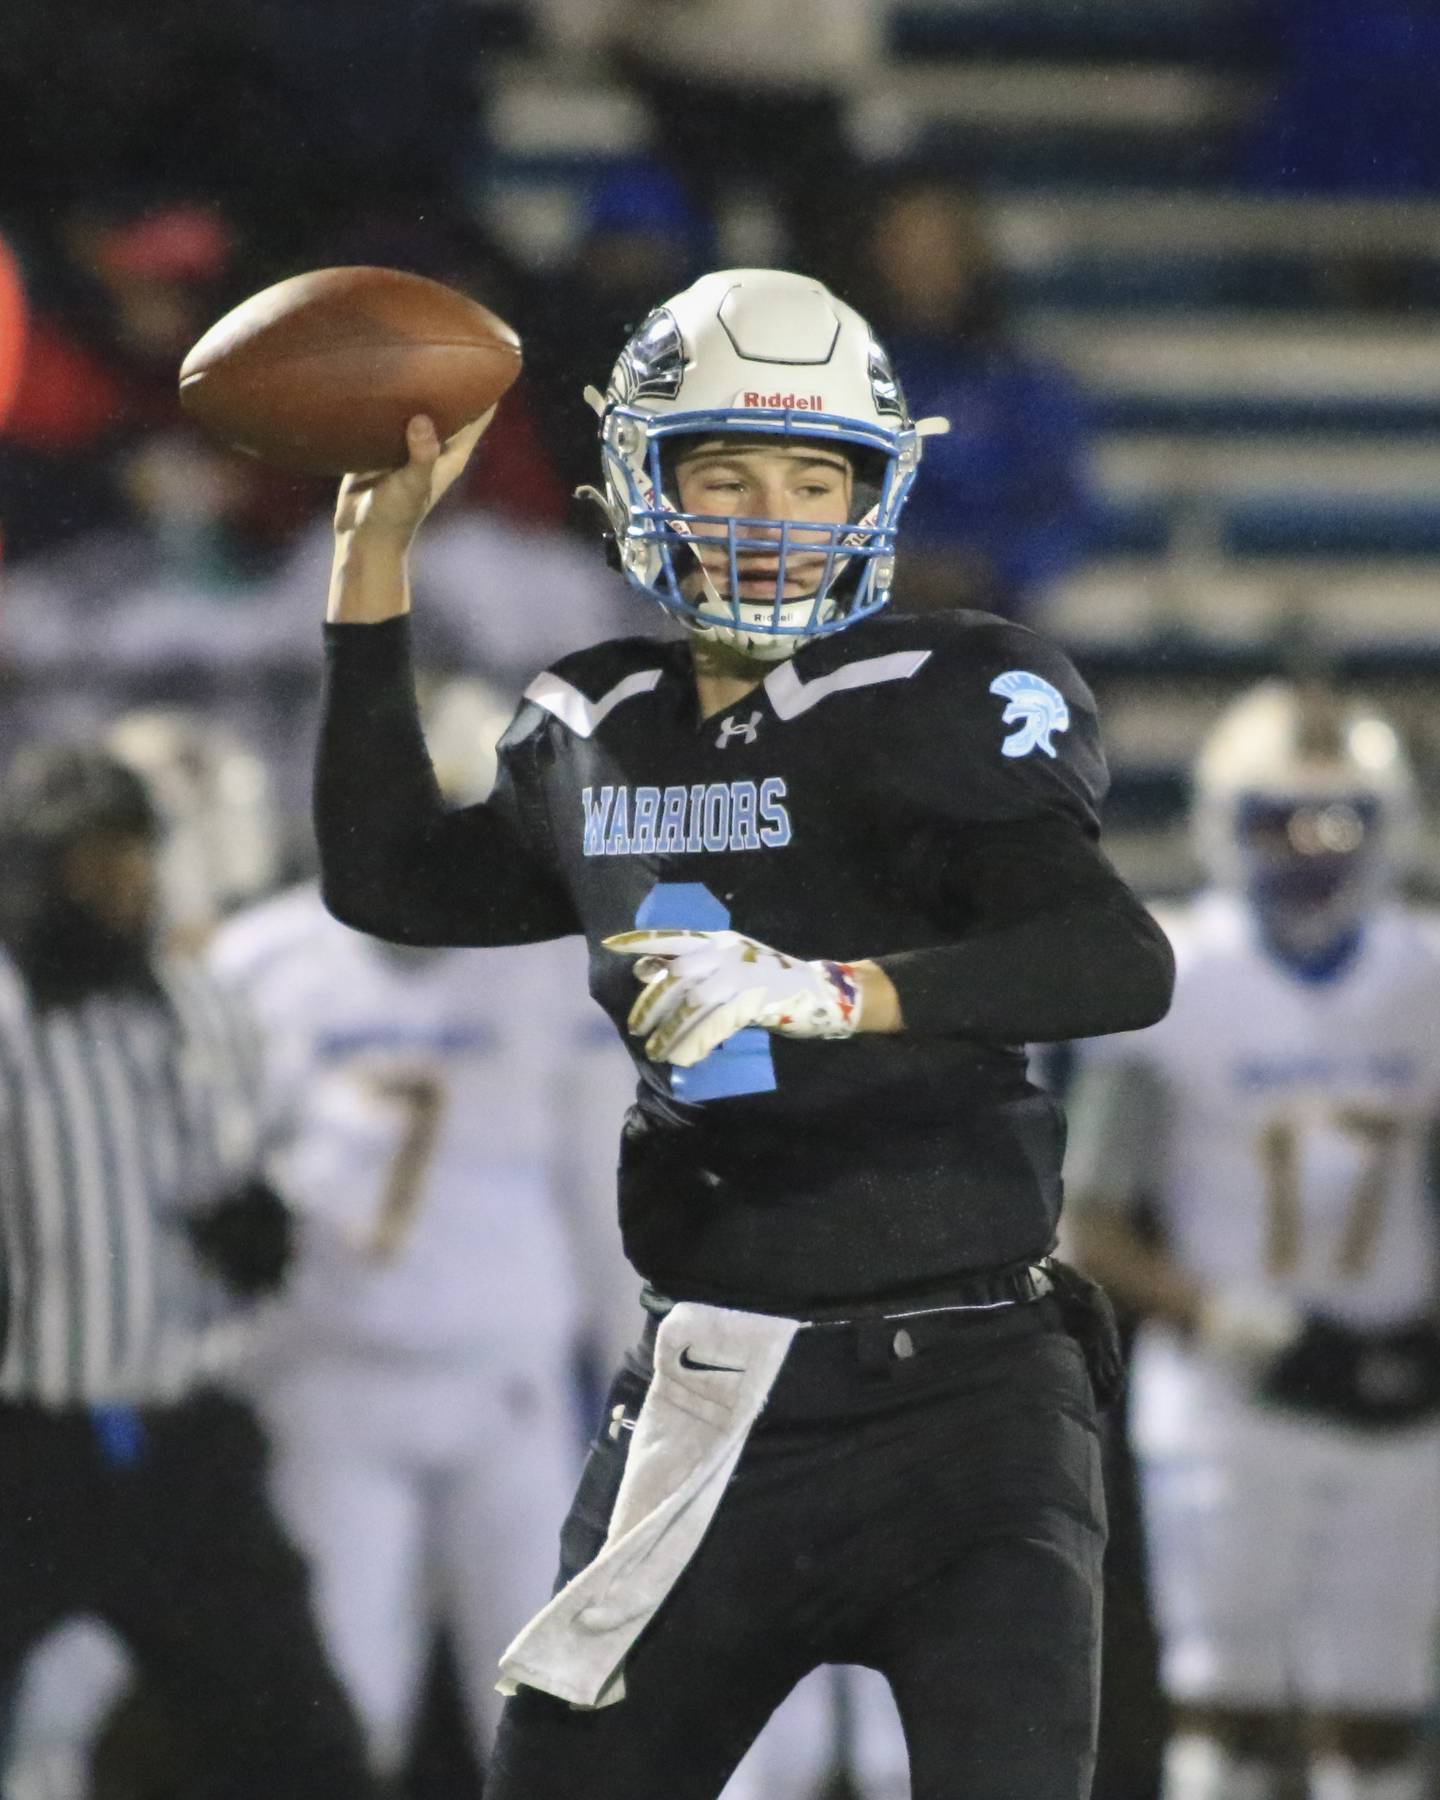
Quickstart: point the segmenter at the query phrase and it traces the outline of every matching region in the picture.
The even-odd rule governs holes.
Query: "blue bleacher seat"
[[[972,0],[972,4],[906,4],[902,2],[891,9],[888,36],[891,53],[898,58],[929,59],[987,56],[1095,61],[1108,57],[1135,62],[1182,61],[1199,66],[1227,68],[1254,67],[1267,54],[1254,6],[1243,0],[1135,0],[1125,5],[1076,5],[1073,0]]]

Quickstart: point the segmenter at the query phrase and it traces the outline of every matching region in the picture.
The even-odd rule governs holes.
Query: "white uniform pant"
[[[58,1627],[38,1644],[26,1663],[17,1695],[0,1783],[3,1800],[82,1800],[89,1788],[89,1761],[92,1743],[109,1710],[128,1686],[132,1672],[129,1652],[109,1628],[99,1620],[81,1616]]]
[[[843,1765],[865,1800],[910,1800],[907,1750],[895,1702],[885,1678],[870,1668],[827,1666],[816,1670],[798,1685],[773,1716],[727,1785],[722,1800],[812,1800],[837,1765]]]
[[[449,1626],[478,1753],[487,1754],[502,1702],[495,1690],[499,1654],[548,1596],[555,1576],[558,1536],[578,1472],[580,1451],[566,1350],[520,1338],[501,1355],[446,1362],[335,1355],[311,1358],[282,1374],[259,1399],[274,1440],[274,1497],[288,1528],[312,1564],[316,1607],[331,1655],[363,1723],[377,1769],[394,1770],[403,1757],[413,1724],[432,1626],[442,1618]]]
[[[1440,1615],[1440,1434],[1430,1425],[1400,1433],[1362,1433],[1249,1406],[1228,1410],[1193,1448],[1171,1443],[1162,1454],[1141,1449],[1140,1466],[1152,1585],[1161,1640],[1163,1685],[1172,1699],[1266,1710],[1298,1705],[1306,1710],[1395,1715],[1421,1711],[1433,1692],[1436,1623]]]

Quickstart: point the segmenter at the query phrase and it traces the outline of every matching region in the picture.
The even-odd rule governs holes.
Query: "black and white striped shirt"
[[[166,963],[159,972],[167,1005],[130,995],[97,995],[74,1007],[36,1012],[12,963],[0,953],[0,1219],[9,1291],[9,1331],[0,1367],[0,1397],[52,1406],[170,1401],[232,1358],[247,1330],[240,1312],[193,1256],[185,1224],[187,1214],[203,1211],[255,1169],[261,1148],[259,1048],[240,1007],[194,966]]]

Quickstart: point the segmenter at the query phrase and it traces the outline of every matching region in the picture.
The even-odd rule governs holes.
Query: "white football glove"
[[[603,939],[606,949],[636,956],[635,975],[644,985],[627,1018],[630,1033],[644,1038],[648,1058],[690,1068],[739,1030],[755,1025],[791,1037],[846,1038],[859,1029],[860,987],[847,964],[796,959],[732,930],[669,930],[633,930]]]
[[[1243,1365],[1264,1363],[1295,1345],[1305,1325],[1301,1311],[1284,1297],[1258,1289],[1235,1288],[1215,1290],[1203,1300],[1197,1323],[1197,1339],[1201,1346],[1224,1359]]]

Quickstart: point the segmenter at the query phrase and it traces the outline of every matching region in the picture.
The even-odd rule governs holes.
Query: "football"
[[[498,403],[521,371],[521,344],[515,332],[484,305],[441,283],[399,270],[361,266],[329,268],[294,276],[251,296],[215,323],[189,351],[180,369],[180,400],[185,411],[216,441],[286,471],[320,475],[394,468],[406,461],[405,426],[415,414],[429,414],[444,440]]]

